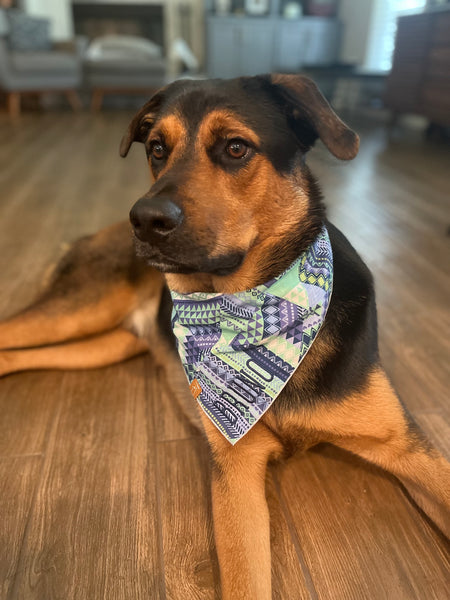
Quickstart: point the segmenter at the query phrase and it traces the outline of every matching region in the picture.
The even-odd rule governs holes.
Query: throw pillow
[[[50,32],[50,21],[44,18],[31,17],[18,10],[10,10],[8,13],[10,27],[9,38],[9,46],[11,50],[20,51],[28,51],[49,50],[51,47]]]

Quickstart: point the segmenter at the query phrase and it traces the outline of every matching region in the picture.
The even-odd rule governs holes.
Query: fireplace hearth
[[[83,2],[73,2],[72,6],[75,34],[87,36],[91,40],[101,36],[112,34],[132,35],[146,38],[164,48],[164,35],[163,8],[162,4],[121,4],[114,2],[109,3],[103,2]]]

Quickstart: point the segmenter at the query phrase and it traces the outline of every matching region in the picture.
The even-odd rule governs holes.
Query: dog
[[[338,118],[312,81],[301,75],[271,75],[229,80],[177,81],[157,92],[134,117],[122,141],[119,153],[125,157],[134,141],[145,145],[153,183],[148,192],[136,202],[130,214],[133,236],[128,223],[120,223],[76,242],[62,259],[41,296],[25,310],[0,324],[0,375],[27,369],[100,367],[150,350],[166,372],[171,389],[192,421],[204,431],[211,451],[213,516],[223,599],[271,599],[271,570],[269,522],[264,486],[267,463],[323,442],[333,443],[394,474],[443,533],[450,536],[450,467],[443,457],[429,444],[400,403],[379,361],[374,287],[370,271],[341,232],[327,221],[320,191],[304,160],[308,151],[319,138],[334,156],[350,161],[358,153],[359,137]],[[233,416],[218,400],[213,403],[218,412],[210,414],[194,400],[203,388],[196,377],[189,385],[180,362],[172,322],[172,307],[199,292],[202,298],[242,298],[241,294],[275,281],[312,248],[326,230],[332,254],[332,293],[326,296],[323,320],[298,366],[286,380],[280,392],[237,441],[230,443],[213,414],[230,423]],[[251,379],[245,393],[252,394]]]

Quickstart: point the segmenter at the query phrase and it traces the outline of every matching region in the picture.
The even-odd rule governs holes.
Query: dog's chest
[[[299,451],[303,452],[323,441],[323,437],[320,432],[313,429],[307,426],[307,419],[305,414],[285,413],[282,418],[275,415],[273,410],[269,410],[261,420],[277,437],[281,442],[283,446],[284,458],[287,458]]]

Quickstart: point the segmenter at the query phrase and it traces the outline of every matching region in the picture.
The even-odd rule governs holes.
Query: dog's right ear
[[[158,111],[161,106],[164,95],[162,90],[160,90],[144,105],[131,121],[126,134],[122,138],[120,146],[120,157],[126,157],[133,142],[145,143],[150,130],[155,122]]]

